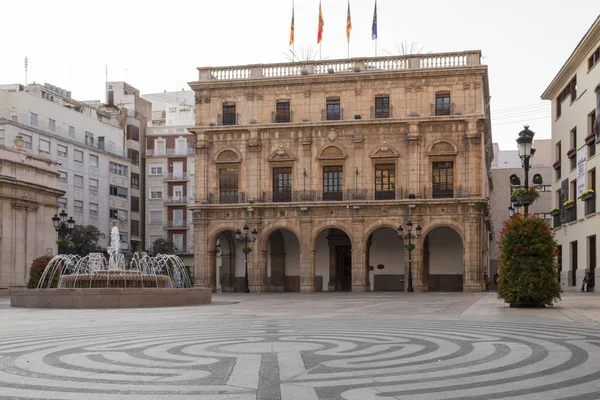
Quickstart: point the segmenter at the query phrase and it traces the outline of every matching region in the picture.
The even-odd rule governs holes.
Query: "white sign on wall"
[[[587,151],[585,146],[577,152],[577,194],[577,198],[585,191],[586,183],[586,153]]]

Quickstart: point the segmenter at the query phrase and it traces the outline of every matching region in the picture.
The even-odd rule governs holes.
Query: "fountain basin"
[[[10,288],[11,306],[16,307],[40,308],[75,309],[129,308],[168,307],[209,304],[211,300],[211,290],[207,288],[181,288],[177,289],[167,288],[88,288],[36,289]]]
[[[74,274],[61,276],[61,288],[172,288],[172,282],[169,276],[161,275],[154,275],[142,274],[138,271],[120,270],[108,270],[104,271],[97,271],[93,274]]]

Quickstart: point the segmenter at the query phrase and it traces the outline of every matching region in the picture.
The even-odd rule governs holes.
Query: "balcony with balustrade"
[[[188,202],[188,197],[186,196],[169,196],[163,198],[163,204],[168,205],[186,205]]]
[[[429,54],[420,54],[400,56],[390,56],[366,58],[367,57],[358,58],[331,60],[313,60],[289,63],[259,64],[221,67],[199,67],[199,82],[214,81],[224,81],[273,78],[272,79],[313,75],[349,74],[363,72],[385,72],[389,71],[442,69],[468,67],[481,65],[481,51],[466,51],[464,52],[456,52]]]
[[[164,181],[171,181],[173,182],[178,181],[187,181],[191,178],[187,172],[173,173],[171,172],[165,175],[164,176]]]
[[[460,186],[447,186],[436,185],[414,188],[400,188],[385,191],[361,188],[353,189],[342,189],[338,191],[304,190],[295,190],[272,192],[262,192],[258,198],[253,198],[242,192],[230,191],[219,193],[209,193],[208,199],[203,204],[213,205],[222,204],[248,204],[295,203],[344,202],[378,202],[401,201],[411,202],[425,200],[471,199],[481,197],[477,194],[469,192]]]
[[[163,229],[170,230],[181,230],[188,229],[189,225],[187,221],[185,220],[169,220],[171,221],[167,221],[167,225],[163,227],[165,228]]]

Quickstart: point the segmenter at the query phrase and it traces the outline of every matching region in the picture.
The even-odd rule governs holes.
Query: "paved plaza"
[[[7,298],[0,299],[0,399],[121,400],[185,399],[296,400],[336,399],[357,400],[424,399],[600,399],[600,294],[566,293],[560,305],[549,309],[511,309],[496,299],[494,293],[295,293],[269,294],[218,294],[212,305],[161,309],[85,310],[11,309]]]

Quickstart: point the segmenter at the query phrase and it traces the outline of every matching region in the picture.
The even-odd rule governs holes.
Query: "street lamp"
[[[516,139],[518,146],[518,154],[521,159],[522,163],[525,173],[524,188],[529,189],[529,176],[530,160],[533,155],[536,151],[532,147],[533,138],[535,134],[533,131],[529,130],[529,126],[525,125],[523,130],[519,133],[519,137]],[[528,204],[524,204],[524,212],[526,216],[528,213]]]
[[[235,239],[245,244],[244,245],[243,251],[245,255],[245,268],[244,291],[245,293],[249,293],[248,267],[248,253],[252,251],[252,248],[249,247],[249,243],[253,243],[257,240],[258,231],[255,229],[252,230],[251,237],[249,233],[249,228],[246,222],[243,228],[243,233],[238,229],[235,234]]]
[[[414,291],[412,283],[412,251],[413,249],[412,240],[419,238],[422,229],[419,224],[416,228],[416,235],[412,234],[413,225],[411,221],[408,221],[406,225],[406,229],[408,233],[404,236],[404,228],[400,225],[398,228],[398,235],[405,240],[408,240],[408,244],[406,248],[409,254],[409,265],[408,284],[407,291],[412,292]]]
[[[67,219],[68,215],[65,210],[61,210],[60,214],[55,214],[52,218],[53,226],[55,230],[58,234],[59,239],[64,240],[70,236],[74,228],[75,225],[75,221],[72,216]],[[59,247],[59,255],[60,253],[60,245]]]

